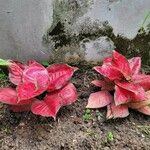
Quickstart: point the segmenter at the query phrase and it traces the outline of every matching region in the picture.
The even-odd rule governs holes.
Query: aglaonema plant
[[[107,114],[106,116],[108,119],[113,118],[120,118],[127,117],[129,114],[129,108],[136,110],[144,114],[149,115],[150,115],[150,75],[147,75],[140,72],[141,66],[141,58],[139,57],[134,57],[128,60],[122,55],[116,51],[114,49],[112,56],[104,59],[103,62],[102,66],[97,66],[93,68],[104,77],[103,78],[102,80],[96,80],[92,81],[92,84],[101,88],[101,91],[96,92],[91,94],[88,100],[87,108],[101,108],[107,106]]]
[[[42,65],[34,60],[29,60],[26,65],[19,62],[10,60],[4,60],[0,59],[0,65],[7,66],[9,71],[9,78],[10,82],[14,85],[13,87],[5,88],[0,88],[0,102],[8,104],[10,109],[11,110],[15,112],[30,111],[30,110],[35,114],[43,116],[56,118],[57,113],[62,106],[70,105],[71,104],[76,101],[77,97],[77,94],[75,86],[71,83],[70,84],[70,80],[73,74],[77,69],[76,67],[72,67],[68,65],[64,64],[55,64],[51,65],[46,68]],[[46,95],[43,99],[39,99],[40,96],[41,98],[43,93],[47,94]]]

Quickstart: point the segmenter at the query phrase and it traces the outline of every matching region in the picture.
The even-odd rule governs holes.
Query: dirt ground
[[[134,111],[130,110],[130,115],[126,118],[122,119],[108,120],[105,119],[106,109],[96,110],[91,110],[89,117],[85,116],[85,108],[89,94],[94,91],[99,90],[90,84],[91,80],[98,77],[97,73],[88,68],[84,68],[77,72],[74,76],[72,81],[77,88],[78,92],[78,98],[77,102],[70,106],[65,107],[60,110],[56,122],[51,118],[47,118],[36,116],[29,112],[21,113],[14,113],[9,111],[6,105],[0,104],[0,150],[150,150],[150,117],[146,116]]]

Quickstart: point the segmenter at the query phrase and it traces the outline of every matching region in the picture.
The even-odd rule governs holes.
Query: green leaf
[[[49,62],[47,61],[43,61],[42,64],[43,65],[46,67],[50,66],[49,65]]]
[[[6,66],[10,65],[10,61],[8,60],[6,60],[0,59],[0,66]]]
[[[111,141],[110,142],[114,140],[114,137],[112,132],[108,132],[107,135],[107,141]]]

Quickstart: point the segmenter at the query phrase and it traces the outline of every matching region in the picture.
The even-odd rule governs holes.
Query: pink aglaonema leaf
[[[101,66],[98,66],[94,67],[95,70],[99,73],[105,77],[109,78],[111,80],[118,80],[122,79],[122,73],[121,75],[120,71],[117,70],[117,68],[108,63],[104,64],[100,67]]]
[[[22,83],[17,86],[18,99],[19,101],[27,99],[30,99],[41,94],[45,91],[47,90],[49,83],[49,76],[47,71],[43,66],[39,64],[34,62],[23,71],[22,82]]]
[[[9,78],[12,83],[16,85],[20,84],[22,81],[22,77],[23,71],[26,67],[27,66],[21,63],[16,61],[12,61],[9,66]]]
[[[38,86],[36,82],[35,84],[33,83],[25,82],[27,83],[23,83],[17,86],[17,92],[18,102],[20,102],[20,103],[26,100],[26,99],[30,99],[35,97],[39,95],[44,92],[46,88],[38,88]]]
[[[41,66],[41,64],[40,64],[35,60],[32,59],[27,61],[27,65],[30,66],[35,65],[33,66],[37,65],[35,66]]]
[[[121,105],[119,104],[124,104],[130,101],[130,99],[131,99],[129,95],[128,96],[129,92],[128,91],[120,87],[119,88],[116,84],[115,88],[114,99],[114,101],[116,106]]]
[[[129,107],[133,109],[137,109],[150,105],[150,91],[148,91],[147,90],[146,95],[148,99],[146,100],[141,101],[137,102],[134,102],[132,101],[127,104],[128,106]]]
[[[90,96],[88,100],[88,104],[87,104],[86,108],[100,108],[106,106],[112,102],[113,100],[113,98],[111,94],[107,91],[100,91],[98,92],[97,92],[90,94]]]
[[[72,67],[68,65],[64,64],[52,64],[54,65],[50,65],[47,69],[47,70],[49,74],[49,78],[50,82],[49,84],[48,91],[50,91],[57,90],[61,88],[68,83],[68,82],[71,78],[73,74],[77,69],[76,67]]]
[[[144,106],[146,107],[142,107],[136,110],[146,115],[149,115],[150,117],[150,106]]]
[[[36,101],[32,104],[32,108],[31,109],[33,113],[39,115],[49,117],[53,117],[55,120],[56,116],[56,115],[60,108],[63,106],[69,105],[76,101],[77,97],[77,94],[76,89],[72,83],[70,83],[63,88],[54,92],[52,92],[46,95],[46,96],[43,101]]]
[[[128,106],[129,107],[133,109],[137,109],[150,105],[150,99],[149,99],[147,100],[146,100],[138,102],[132,102],[127,104]]]
[[[92,80],[94,81],[90,82],[96,86],[101,87],[101,90],[106,90],[110,91],[114,90],[114,86],[112,82],[109,80],[110,81],[100,80]]]
[[[130,82],[116,82],[116,84],[119,88],[120,87],[125,90],[128,91],[127,95],[129,96],[127,97],[131,97],[129,98],[136,101],[137,99],[138,101],[141,100],[146,100],[147,99],[145,91],[139,84],[137,84]]]
[[[103,63],[112,63],[112,59],[114,58],[110,57],[106,57],[105,59],[104,57]]]
[[[131,72],[128,60],[122,55],[116,51],[114,49],[113,54],[113,64],[123,75],[127,80],[130,80],[131,78]]]
[[[25,82],[30,82],[34,83],[37,82],[42,86],[44,86],[45,83],[47,87],[48,81],[48,76],[49,78],[48,72],[45,67],[35,61],[31,64],[24,70],[22,79],[24,83]]]
[[[107,107],[107,116],[106,114],[107,118],[107,119],[116,118],[123,118],[128,116],[129,114],[128,107],[126,105],[122,105],[116,106],[113,104],[109,105]]]
[[[16,89],[12,88],[0,88],[0,102],[12,105],[26,105],[31,103],[34,99],[27,99],[23,101],[19,102],[18,99]]]
[[[149,90],[150,90],[150,75],[140,74],[136,74],[138,75],[134,75],[133,78],[132,76],[134,83],[138,84],[143,87],[146,91]]]
[[[45,101],[47,100],[42,101],[38,100],[33,103],[31,107],[31,110],[33,114],[40,115],[46,117],[51,117],[55,118],[56,114],[56,112],[60,109],[56,106],[59,106],[59,100],[55,98],[56,99],[51,99],[51,102],[50,103],[46,102]]]
[[[16,104],[17,102],[17,94],[15,89],[11,88],[0,88],[0,102],[2,102],[8,104]]]
[[[39,100],[35,98],[31,99],[22,101],[19,103],[11,105],[9,105],[9,109],[13,111],[14,112],[19,112],[30,111],[31,110],[31,106],[33,102]]]
[[[105,81],[103,80],[93,80],[91,83],[95,85],[95,86],[102,87],[105,85]]]
[[[129,61],[129,65],[131,70],[132,75],[135,75],[140,73],[141,65],[141,58],[139,57],[134,57],[128,60]]]

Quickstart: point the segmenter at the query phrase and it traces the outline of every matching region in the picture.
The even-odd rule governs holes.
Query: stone
[[[111,41],[111,39],[106,36],[102,36],[95,40],[84,39],[80,44],[80,48],[82,52],[83,50],[85,54],[85,60],[89,62],[94,62],[92,63],[100,62],[106,57],[110,56],[112,54],[112,50],[116,49],[115,48],[113,41]]]

